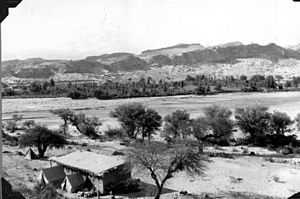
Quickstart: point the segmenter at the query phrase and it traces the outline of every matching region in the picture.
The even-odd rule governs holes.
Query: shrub
[[[104,133],[108,138],[117,139],[115,138],[121,139],[125,137],[125,131],[124,133],[123,129],[119,128],[111,128],[107,129]]]
[[[34,188],[34,190],[36,197],[34,198],[39,199],[59,199],[61,198],[58,194],[54,186],[50,183],[45,186],[41,185],[36,185]]]

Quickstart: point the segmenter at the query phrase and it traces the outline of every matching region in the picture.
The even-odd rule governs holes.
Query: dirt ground
[[[122,103],[135,102],[140,102],[157,110],[160,114],[165,115],[177,109],[185,109],[194,116],[201,115],[204,107],[214,103],[232,109],[257,104],[269,106],[271,111],[276,110],[282,111],[288,113],[293,119],[300,110],[300,92],[288,92],[286,93],[256,93],[248,94],[244,93],[226,94],[215,96],[183,96],[152,98],[145,98],[114,100],[107,100],[107,101],[92,99],[84,100],[71,100],[66,98],[44,99],[7,99],[3,100],[3,115],[4,119],[8,119],[15,113],[22,114],[25,119],[33,119],[39,122],[45,123],[51,128],[56,128],[63,122],[57,117],[52,115],[49,110],[61,108],[65,108],[76,109],[76,111],[86,113],[87,115],[99,117],[104,124],[102,128],[107,128],[107,126],[117,126],[117,121],[109,117],[109,112]],[[300,167],[293,165],[288,161],[284,163],[279,163],[268,161],[265,157],[251,156],[241,156],[233,159],[217,158],[218,157],[211,158],[212,162],[208,163],[208,168],[203,176],[188,176],[183,173],[179,173],[166,184],[167,191],[162,198],[180,198],[177,192],[183,190],[195,195],[199,195],[208,194],[220,198],[286,198],[295,193],[300,191]],[[37,180],[37,176],[41,168],[45,168],[51,166],[47,160],[27,160],[16,153],[21,150],[24,154],[26,149],[4,145],[3,148],[3,163],[4,175],[13,185],[16,189],[23,190],[26,188],[33,188]],[[95,145],[93,149],[102,152],[115,149],[124,151],[124,147],[117,142],[104,142],[92,141],[76,134],[74,129],[70,128],[74,141],[87,143],[89,148],[89,145]],[[248,148],[237,147],[207,147],[205,151],[213,152],[242,153],[245,148],[249,151],[253,151],[257,154],[262,155],[276,155],[276,152],[256,147]],[[144,188],[143,192],[131,194],[130,197],[146,198],[152,195],[155,189],[152,179],[140,173],[134,173],[134,177],[139,178],[143,181]],[[72,145],[62,149],[48,150],[46,156],[51,157],[65,154],[84,148],[80,145]]]
[[[207,169],[204,176],[189,176],[184,173],[178,173],[171,179],[167,183],[165,187],[167,191],[162,198],[173,198],[178,195],[178,191],[186,191],[191,194],[199,196],[205,194],[212,196],[224,198],[285,198],[300,191],[300,165],[294,167],[290,162],[280,163],[272,162],[263,157],[247,156],[242,156],[231,159],[216,157],[210,158],[211,162],[207,163]],[[41,169],[49,167],[50,163],[46,160],[27,160],[15,153],[18,151],[25,153],[25,149],[4,145],[3,149],[4,171],[4,175],[13,185],[17,189],[24,190],[24,187],[33,188],[37,181],[37,177]],[[152,196],[155,192],[155,187],[151,178],[146,173],[137,173],[134,169],[133,174],[134,178],[140,178],[143,183],[144,188],[142,192],[126,195],[126,197],[133,197],[142,198]],[[216,152],[234,152],[238,153],[246,148],[249,151],[253,151],[257,154],[264,155],[274,155],[276,152],[256,147],[240,147],[224,147],[220,148],[208,147],[205,151]],[[105,143],[100,143],[94,147],[89,147],[96,152],[105,153],[111,149],[124,150],[124,147],[117,142],[109,142]],[[75,150],[83,149],[81,145],[73,145],[60,149],[49,150],[45,155],[49,157],[67,154]],[[76,198],[76,194],[68,194],[72,198]]]
[[[204,96],[195,96],[191,95],[185,96],[158,97],[125,99],[107,100],[88,99],[86,100],[72,100],[68,98],[43,98],[21,99],[3,99],[3,119],[10,119],[13,114],[23,115],[24,119],[33,119],[41,123],[46,123],[51,128],[57,128],[62,122],[58,117],[53,115],[48,111],[54,109],[67,108],[93,116],[99,117],[103,124],[100,129],[101,130],[111,127],[119,126],[118,125],[117,121],[109,116],[110,111],[119,105],[132,102],[139,102],[158,111],[163,116],[172,112],[178,109],[186,110],[191,114],[192,118],[203,114],[203,108],[212,104],[218,104],[233,110],[238,107],[242,107],[256,105],[264,105],[268,107],[270,111],[278,110],[279,111],[285,112],[293,119],[300,111],[300,92],[278,92],[274,93],[234,93]],[[296,131],[294,133],[299,134],[300,132]]]

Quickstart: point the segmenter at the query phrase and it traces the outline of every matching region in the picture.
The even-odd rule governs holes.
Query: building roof
[[[97,176],[101,176],[107,171],[115,168],[128,162],[125,157],[115,156],[108,156],[86,151],[77,151],[67,155],[59,157],[56,157],[50,158],[50,161],[54,161],[61,165],[90,173]]]

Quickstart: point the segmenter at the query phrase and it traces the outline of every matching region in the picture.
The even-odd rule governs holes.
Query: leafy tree
[[[185,110],[177,110],[171,114],[166,115],[164,119],[165,123],[163,131],[167,136],[171,135],[174,139],[180,136],[180,134],[183,138],[187,137],[185,136],[191,132],[188,129],[189,124],[190,120],[190,114]]]
[[[268,135],[270,128],[270,114],[267,112],[268,108],[263,106],[253,106],[255,107],[237,108],[235,111],[235,117],[237,126],[245,133],[250,135],[250,137],[249,141],[254,144],[263,144],[264,139],[267,133]]]
[[[203,153],[203,143],[206,139],[207,133],[208,135],[209,126],[207,120],[203,117],[199,117],[197,118],[192,120],[191,127],[192,132],[195,138],[197,139],[198,143],[198,147],[199,153]]]
[[[145,106],[139,103],[128,103],[130,104],[125,104],[118,106],[115,110],[110,113],[112,117],[116,118],[120,122],[121,126],[127,134],[129,138],[137,138],[137,135],[140,129],[140,125],[143,117],[144,117],[146,110],[145,111]]]
[[[27,130],[25,134],[21,135],[19,141],[20,147],[33,147],[33,146],[37,147],[39,155],[39,159],[40,158],[44,157],[45,151],[46,153],[47,148],[59,148],[63,147],[66,143],[66,141],[64,137],[56,132],[51,130],[44,126],[36,125],[34,128]]]
[[[141,120],[139,123],[141,132],[142,134],[142,140],[144,140],[144,137],[148,136],[148,140],[150,143],[151,136],[155,131],[159,130],[160,127],[162,123],[162,118],[159,114],[158,112],[157,112],[153,109],[146,109],[146,110],[143,116],[140,118]]]
[[[270,75],[266,77],[265,82],[265,87],[268,88],[276,88],[277,85],[275,81],[273,76],[271,75]]]
[[[7,120],[4,125],[6,130],[10,132],[10,133],[14,133],[17,129],[17,125],[16,121],[11,119],[12,120]]]
[[[63,122],[62,129],[65,136],[66,134],[68,129],[68,125],[69,125],[74,114],[74,112],[72,110],[68,109],[59,109],[50,111],[52,114],[59,116],[62,119],[64,123]]]
[[[182,143],[177,143],[172,146],[171,147],[165,144],[161,143],[156,143],[152,142],[146,145],[142,144],[137,144],[131,155],[133,163],[142,171],[147,172],[151,177],[155,183],[157,189],[154,198],[159,199],[162,193],[165,183],[174,176],[175,173],[182,171],[184,171],[191,175],[202,175],[206,167],[205,164],[208,160],[205,156],[194,151],[192,147]]]
[[[297,123],[297,127],[300,132],[300,112],[299,115],[298,113],[295,119],[295,120]]]
[[[230,118],[232,114],[232,112],[228,109],[217,105],[213,105],[208,107],[204,108],[204,112],[206,120],[208,125],[212,131],[214,137],[217,144],[226,145],[228,145],[228,140],[232,134],[234,125],[233,121]]]
[[[275,79],[277,80],[278,84],[280,84],[280,81],[284,78],[280,75],[275,75]]]
[[[5,128],[5,129],[11,133],[14,133],[17,129],[18,131],[18,122],[22,120],[23,118],[23,116],[21,115],[14,114],[12,117],[12,119],[6,121]]]
[[[55,82],[51,77],[50,82],[50,86],[53,87],[55,86]]]
[[[33,120],[28,120],[24,122],[23,123],[23,127],[27,129],[30,129],[35,126],[35,121]]]
[[[220,82],[218,82],[214,88],[215,90],[219,92],[220,91],[222,90],[222,86]]]
[[[83,134],[82,129],[80,128],[82,124],[84,124],[86,121],[86,115],[82,113],[77,113],[79,114],[72,114],[71,118],[70,116],[70,121],[71,125],[75,126],[78,131]]]
[[[84,122],[79,124],[79,128],[81,133],[93,139],[97,138],[98,136],[97,131],[97,127],[103,124],[99,121],[99,118],[95,117],[86,117]]]
[[[291,132],[292,131],[291,126],[293,123],[293,122],[289,116],[286,113],[275,111],[274,112],[271,116],[271,126],[274,131],[277,135],[283,135],[287,132]]]
[[[201,86],[203,85],[198,85],[196,89],[195,90],[195,94],[200,95],[205,93],[206,91],[205,87]]]
[[[251,77],[250,81],[255,82],[260,82],[266,79],[265,78],[265,77],[261,75],[255,75]]]
[[[243,75],[241,75],[240,78],[241,81],[246,81],[247,80],[247,76]]]

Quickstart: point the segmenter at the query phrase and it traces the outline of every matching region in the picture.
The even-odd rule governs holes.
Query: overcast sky
[[[32,57],[40,57],[48,59],[82,59],[87,56],[115,52],[130,52],[139,54],[143,50],[164,47],[181,43],[198,43],[207,46],[234,41],[240,41],[245,44],[252,43],[267,44],[273,42],[283,46],[296,44],[300,43],[300,2],[296,3],[291,0],[24,0],[17,8],[11,9],[9,17],[2,23],[3,59],[22,59]]]

